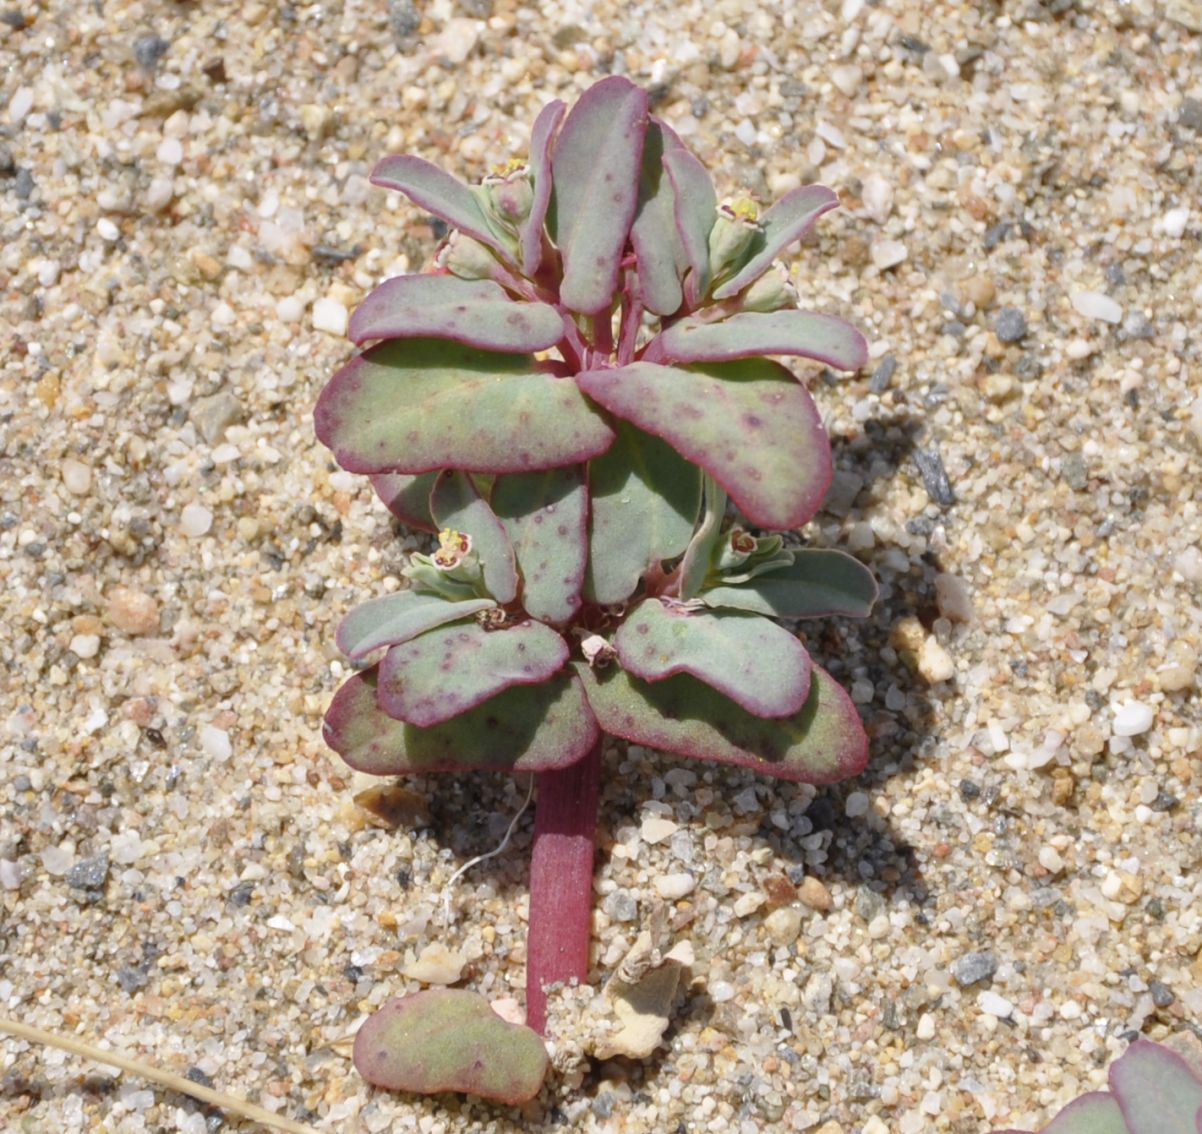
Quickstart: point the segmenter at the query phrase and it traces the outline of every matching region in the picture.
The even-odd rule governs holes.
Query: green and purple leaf
[[[715,689],[755,716],[774,718],[794,716],[805,704],[811,681],[811,659],[795,635],[765,618],[741,612],[714,613],[689,610],[653,597],[640,603],[620,625],[612,641],[623,669],[647,682],[658,682],[679,674],[689,674]]]
[[[670,445],[622,420],[615,423],[616,440],[610,450],[589,462],[588,475],[592,508],[585,592],[593,601],[605,605],[622,602],[632,595],[650,565],[680,555],[689,544],[700,507],[701,477],[697,468],[682,458]]]
[[[820,185],[809,185],[792,190],[766,210],[760,219],[763,231],[756,239],[751,257],[735,275],[714,289],[713,297],[718,300],[734,296],[769,268],[776,256],[789,245],[801,239],[821,215],[838,205],[838,197],[832,190]]]
[[[841,370],[858,370],[867,362],[867,345],[863,335],[848,322],[835,316],[797,310],[781,310],[773,312],[742,312],[717,322],[709,322],[700,317],[687,318],[672,325],[649,344],[643,357],[646,361],[676,363],[731,360],[767,355],[787,355],[809,358]]]
[[[543,249],[544,227],[552,193],[551,149],[567,108],[561,100],[554,100],[542,108],[532,127],[528,166],[533,186],[533,195],[530,212],[519,228],[519,242],[522,274],[531,279],[540,268]]]
[[[551,678],[568,661],[568,644],[552,628],[535,621],[523,622],[509,628],[489,629],[472,620],[434,629],[388,651],[379,666],[377,704],[391,718],[426,729],[459,716],[512,686],[540,684]]]
[[[715,220],[718,202],[711,178],[704,165],[689,151],[682,146],[678,148],[665,148],[663,163],[674,190],[675,202],[675,227],[690,270],[684,281],[685,300],[690,310],[699,304],[710,287],[708,239]]]
[[[354,1038],[353,1063],[367,1081],[377,1087],[420,1094],[459,1092],[511,1105],[523,1103],[537,1096],[550,1062],[543,1040],[534,1030],[502,1020],[480,994],[458,989],[430,989],[388,1001],[363,1024]]]
[[[860,772],[867,761],[867,739],[854,705],[836,682],[817,665],[813,665],[809,697],[799,712],[786,719],[759,719],[693,677],[683,674],[655,683],[647,683],[613,666],[597,673],[579,661],[572,664],[582,681],[599,724],[606,733],[655,749],[687,757],[747,767],[781,779],[818,784],[834,783]]]
[[[567,115],[552,153],[553,192],[547,224],[562,256],[563,272],[559,298],[571,310],[589,315],[608,310],[617,287],[619,267],[636,207],[648,102],[646,92],[621,76],[611,76],[591,86]]]
[[[430,498],[430,512],[439,528],[447,528],[468,534],[481,565],[485,585],[489,593],[501,604],[508,604],[517,597],[518,581],[514,551],[505,529],[488,504],[481,496],[469,475],[458,470],[446,470],[437,477]]]
[[[373,667],[349,678],[337,691],[324,718],[323,735],[325,741],[350,767],[370,774],[392,776],[420,773],[481,771],[540,772],[569,766],[589,753],[598,736],[598,727],[577,677],[564,673],[538,685],[514,685],[489,700],[444,723],[425,729],[392,719],[377,704],[377,669]]]
[[[522,582],[522,606],[531,617],[555,624],[567,622],[579,609],[588,553],[588,494],[580,465],[573,465],[544,471],[498,477],[491,502],[493,511],[504,526],[513,548]]]
[[[1129,1134],[1184,1134],[1197,1124],[1202,1107],[1202,1083],[1182,1057],[1165,1046],[1137,1039],[1109,1069],[1110,1089],[1121,1110]]]
[[[648,126],[639,183],[639,205],[629,234],[637,261],[640,296],[646,308],[659,315],[672,315],[683,303],[682,279],[690,264],[676,226],[676,192],[665,169],[663,159],[666,149],[682,149],[679,138],[657,119],[652,118]]]
[[[400,191],[420,208],[493,249],[507,262],[512,262],[512,256],[495,234],[469,187],[437,166],[414,155],[397,155],[384,158],[377,163],[370,176],[371,184]]]
[[[349,339],[358,344],[374,339],[443,338],[487,350],[506,352],[529,352],[550,348],[564,336],[563,317],[549,304],[514,301],[500,285],[488,280],[465,280],[452,275],[418,274],[390,278],[373,290],[352,314],[349,326]]]
[[[793,563],[756,575],[745,583],[716,585],[701,592],[697,597],[709,607],[747,611],[776,618],[811,618],[829,615],[867,617],[879,593],[873,574],[857,560],[841,551],[809,548],[793,550]]]
[[[769,359],[751,359],[738,363],[706,363],[683,368],[640,362],[623,367],[585,371],[577,376],[577,384],[587,395],[613,413],[668,441],[680,454],[709,472],[725,489],[752,525],[776,529],[800,527],[818,510],[832,477],[830,448],[822,422],[811,396],[789,371]]]
[[[429,497],[438,474],[438,470],[416,475],[397,473],[381,473],[370,476],[370,483],[379,497],[393,515],[408,527],[427,532],[437,532],[438,527],[430,513]]]
[[[407,589],[378,597],[356,607],[342,619],[336,633],[336,642],[340,650],[351,660],[362,660],[381,647],[402,644],[437,627],[472,617],[476,613],[496,607],[496,603],[490,598],[476,598],[459,601],[449,601],[443,597]]]
[[[614,434],[573,383],[543,372],[529,355],[491,353],[436,338],[388,342],[369,349],[339,370],[321,393],[315,411],[316,433],[345,470],[364,473],[399,472],[415,474],[448,467],[494,473],[521,472],[581,462],[606,450]]]

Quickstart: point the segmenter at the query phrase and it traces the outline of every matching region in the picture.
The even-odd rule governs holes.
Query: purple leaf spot
[[[560,524],[557,529],[557,533],[561,536],[566,537],[569,533],[569,527],[565,524]]]
[[[744,414],[743,420],[745,425],[752,429],[755,429],[763,425],[763,419],[753,413]]]

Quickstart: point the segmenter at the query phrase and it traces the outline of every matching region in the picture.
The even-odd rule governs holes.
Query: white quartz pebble
[[[1121,323],[1123,316],[1123,307],[1110,297],[1098,292],[1090,291],[1074,292],[1071,298],[1073,306],[1078,313],[1087,318],[1098,320],[1113,324]]]
[[[1115,736],[1128,737],[1139,735],[1145,732],[1151,727],[1155,715],[1152,706],[1139,702],[1128,702],[1116,710],[1112,727],[1112,731]]]

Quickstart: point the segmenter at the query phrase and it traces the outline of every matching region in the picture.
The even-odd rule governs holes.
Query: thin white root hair
[[[501,841],[494,849],[470,859],[461,865],[448,880],[443,888],[444,928],[450,927],[451,920],[452,887],[463,874],[474,866],[503,852],[507,845],[519,821],[531,802],[535,778],[532,774],[528,780],[527,792],[521,807],[513,817]]]

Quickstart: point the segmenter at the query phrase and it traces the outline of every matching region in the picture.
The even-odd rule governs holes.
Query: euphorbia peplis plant
[[[556,100],[534,122],[528,162],[504,167],[471,188],[415,155],[385,158],[372,176],[452,227],[433,272],[388,279],[355,310],[349,336],[370,346],[335,375],[316,404],[316,432],[345,469],[369,475],[385,503],[409,526],[438,534],[431,554],[414,554],[404,572],[409,585],[351,611],[338,630],[338,645],[357,664],[386,653],[340,688],[326,716],[326,740],[353,768],[384,775],[488,769],[537,774],[538,796],[530,886],[527,1009],[530,1026],[545,1029],[547,984],[587,977],[593,846],[602,739],[605,735],[686,757],[750,767],[783,779],[825,784],[856,773],[866,761],[866,737],[849,699],[778,620],[867,613],[877,593],[871,574],[840,551],[788,547],[772,530],[796,529],[816,513],[831,479],[831,453],[815,403],[795,374],[766,355],[789,355],[855,370],[866,360],[863,336],[840,318],[803,311],[776,257],[838,201],[824,186],[798,187],[761,214],[748,200],[720,204],[706,169],[665,123],[649,115],[646,93],[625,79],[611,76],[589,89],[570,112]]]

